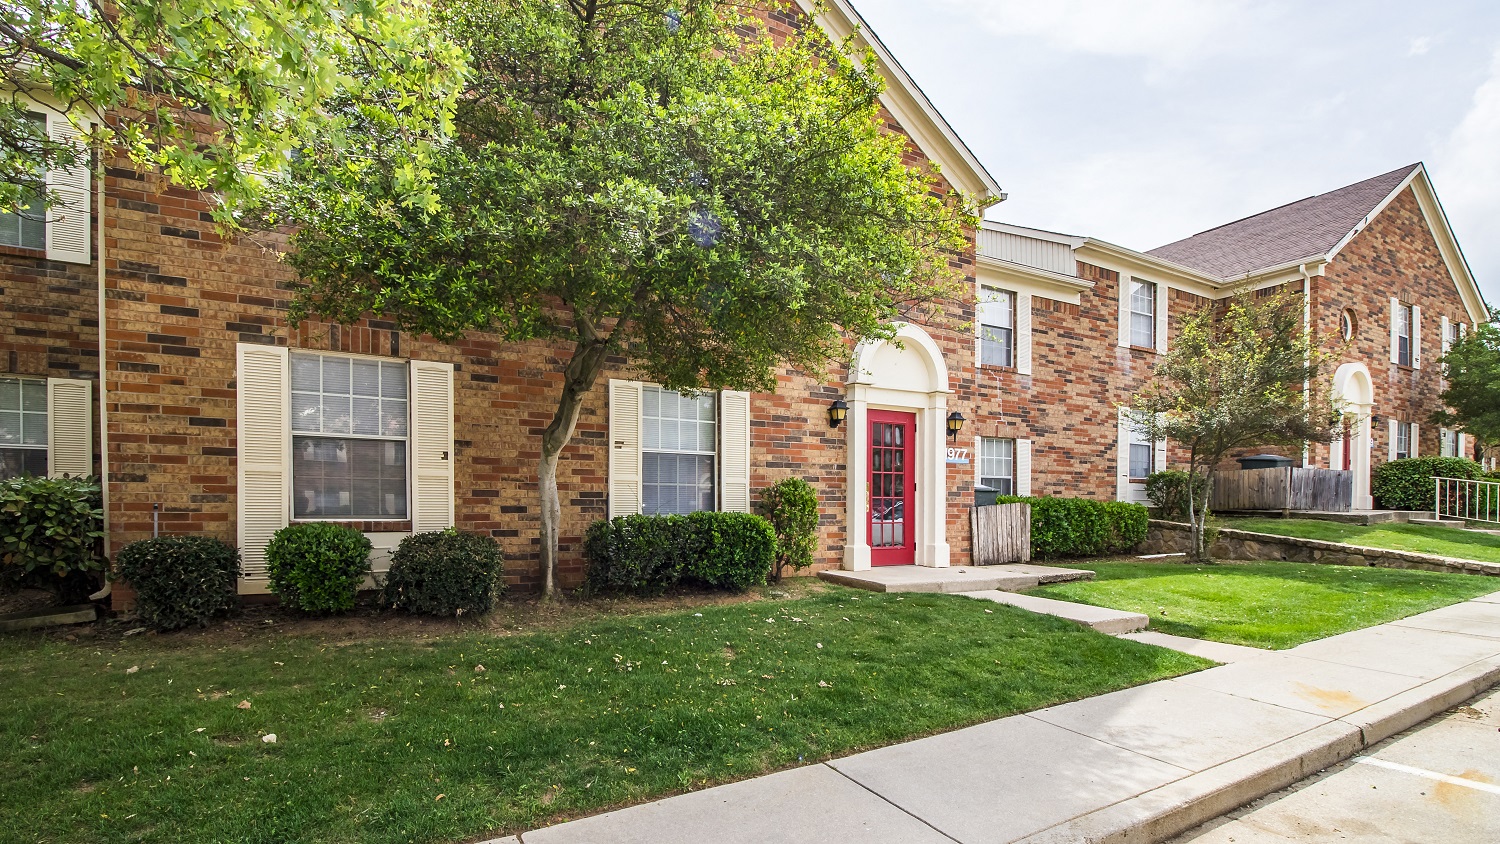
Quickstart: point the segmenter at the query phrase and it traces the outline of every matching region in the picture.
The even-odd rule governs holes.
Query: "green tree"
[[[813,373],[847,354],[850,339],[893,336],[892,319],[955,289],[949,254],[966,248],[965,228],[977,224],[969,200],[937,190],[936,168],[906,165],[907,140],[883,129],[874,56],[831,41],[811,24],[778,43],[736,3],[711,0],[518,0],[508,3],[454,0],[440,7],[444,30],[466,50],[474,72],[459,99],[453,141],[433,151],[429,165],[439,201],[428,210],[400,203],[400,166],[384,157],[393,139],[380,121],[366,121],[358,143],[314,145],[291,168],[266,219],[298,227],[288,259],[302,279],[294,312],[348,323],[374,312],[396,320],[403,329],[449,340],[476,330],[510,341],[548,340],[561,350],[556,412],[540,436],[541,555],[545,592],[554,590],[560,516],[556,471],[585,399],[611,356],[626,356],[643,377],[680,391],[732,388],[774,390],[777,369],[789,364]]]
[[[1491,313],[1490,322],[1480,324],[1453,343],[1441,362],[1445,371],[1446,386],[1440,397],[1446,408],[1432,414],[1433,421],[1439,425],[1459,429],[1472,435],[1486,450],[1500,443],[1500,328],[1494,320],[1500,319],[1500,310]]]
[[[412,0],[18,0],[8,0],[0,25],[0,209],[13,210],[45,195],[44,171],[87,161],[89,145],[126,155],[140,166],[163,171],[174,183],[220,193],[224,223],[232,222],[231,210],[261,184],[254,170],[276,170],[312,136],[337,144],[347,115],[324,108],[330,98],[357,101],[363,119],[380,122],[408,141],[397,148],[412,174],[419,173],[425,138],[445,130],[463,71],[462,53],[432,30],[425,3]],[[28,114],[38,106],[89,130],[79,142],[54,138]],[[403,188],[402,201],[430,204],[431,190],[414,177]]]
[[[1332,396],[1331,379],[1325,376],[1334,353],[1320,345],[1304,324],[1301,294],[1282,293],[1262,299],[1242,290],[1226,300],[1210,303],[1183,316],[1168,352],[1157,366],[1152,379],[1134,398],[1126,418],[1154,440],[1168,439],[1189,451],[1188,515],[1192,525],[1192,558],[1208,558],[1205,526],[1214,478],[1221,464],[1233,453],[1242,449],[1272,447],[1301,448],[1307,443],[1332,441],[1342,414]]]

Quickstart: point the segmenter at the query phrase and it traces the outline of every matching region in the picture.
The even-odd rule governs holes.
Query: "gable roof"
[[[1422,164],[1412,164],[1369,179],[1257,214],[1151,250],[1146,253],[1226,279],[1307,259],[1324,258],[1341,246],[1352,232],[1386,204],[1388,198],[1421,168]]]
[[[856,44],[869,46],[875,54],[878,70],[887,83],[881,102],[926,156],[939,165],[950,184],[974,198],[982,209],[1004,200],[1006,196],[994,178],[962,140],[847,0],[797,0],[803,11],[812,16],[830,37],[837,41],[858,32]]]

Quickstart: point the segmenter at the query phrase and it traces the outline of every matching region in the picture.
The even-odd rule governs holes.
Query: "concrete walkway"
[[[1278,652],[1250,655],[1232,664],[847,757],[578,820],[503,840],[512,844],[665,844],[853,841],[968,844],[1160,841],[1317,772],[1500,683],[1500,598],[1499,594]]]

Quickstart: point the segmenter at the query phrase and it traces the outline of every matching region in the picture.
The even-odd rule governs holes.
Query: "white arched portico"
[[[1347,469],[1353,472],[1353,509],[1373,509],[1370,483],[1371,467],[1371,413],[1374,402],[1373,382],[1364,363],[1352,362],[1341,365],[1334,374],[1334,399],[1343,403],[1346,435],[1331,444],[1331,467],[1335,469]]]
[[[911,459],[908,468],[914,482],[906,528],[915,531],[914,563],[931,567],[948,567],[950,550],[946,538],[946,509],[947,497],[945,447],[947,400],[949,393],[948,371],[940,349],[923,329],[910,323],[900,323],[894,341],[866,341],[855,348],[847,382],[848,424],[847,432],[847,537],[843,567],[850,570],[870,569],[873,561],[870,537],[871,413],[889,412],[914,415],[916,427],[911,438]]]

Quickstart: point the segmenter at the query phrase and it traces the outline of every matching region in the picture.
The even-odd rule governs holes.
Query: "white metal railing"
[[[1438,518],[1447,518],[1500,523],[1500,482],[1494,481],[1435,477],[1435,513]]]

